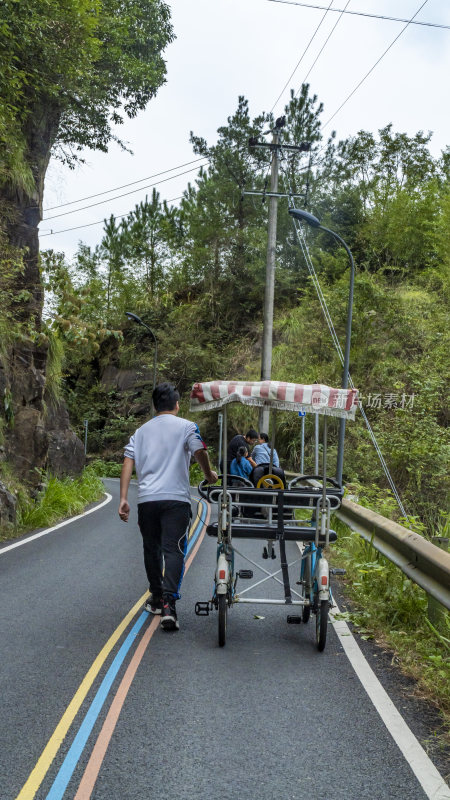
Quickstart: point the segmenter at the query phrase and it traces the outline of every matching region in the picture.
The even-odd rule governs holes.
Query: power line
[[[142,182],[146,180],[152,179],[189,165],[204,160],[205,156],[197,159],[193,160],[163,171],[123,185],[116,186],[108,190],[80,198],[79,199],[44,209],[44,213],[48,211],[71,205],[103,195]]]
[[[347,2],[344,11],[342,11],[340,15],[323,45],[317,56],[303,80],[301,86],[305,83],[313,68],[317,62],[320,56],[325,48],[335,29],[341,20],[343,15],[349,4],[351,0],[347,0]]]
[[[56,231],[51,230],[47,232],[40,234],[40,238],[86,228],[101,224],[105,221],[103,217],[102,219],[92,223],[88,223],[72,227],[68,229],[63,229]],[[199,168],[197,167],[176,175],[163,181],[161,181],[152,185],[157,185],[173,178],[178,177]],[[112,215],[115,220],[121,219],[132,212],[128,212],[120,215]],[[211,160],[205,156],[192,162],[186,162],[189,163],[195,163],[198,161],[206,160],[206,164]],[[184,196],[178,196],[180,197],[173,198],[166,201],[167,203],[179,201]],[[57,217],[67,215],[65,214],[52,216],[41,221],[48,221]],[[247,153],[247,147],[236,148],[237,152],[243,152]],[[134,193],[133,191],[113,198],[108,198],[111,200]],[[89,208],[93,205],[99,205],[110,200],[108,200],[101,202],[83,208]],[[141,189],[152,188],[148,186],[146,187],[142,187],[134,191],[138,191]],[[72,212],[66,212],[69,213],[75,213],[75,211],[85,210],[82,208],[80,209],[76,209]]]
[[[271,114],[278,103],[284,92],[301,63],[308,50],[320,28],[327,14],[331,7],[333,0],[331,0],[329,5],[321,19],[313,34],[303,52],[296,66],[283,87],[280,93],[272,107],[270,112]]]
[[[72,228],[55,231],[51,230],[50,232],[40,234],[40,238],[81,229],[105,223],[105,218],[102,219],[95,222],[73,227]],[[132,212],[127,212],[120,215],[111,215],[115,221],[127,216]],[[178,196],[180,197],[173,198],[166,201],[168,203],[175,202],[181,199],[184,196]]]
[[[326,122],[322,127],[323,130],[339,112],[348,101],[356,92],[384,57],[407,28],[412,22],[414,18],[426,4],[429,0],[425,0],[423,2],[410,20],[406,24],[374,64],[357,85],[341,104],[339,107]]]
[[[401,18],[397,18],[362,12],[350,11],[335,8],[333,9],[329,9],[325,6],[320,6],[302,2],[297,2],[293,0],[268,0],[268,2],[273,2],[321,10],[330,10],[337,13],[343,13],[388,21],[405,22],[411,24],[436,28],[450,30],[450,25],[435,23],[424,21],[414,21]]]
[[[46,217],[43,221],[48,221],[52,219],[76,213],[96,206],[101,205],[143,190],[148,189],[182,176],[190,172],[198,170],[199,166],[205,166],[203,165],[198,165],[175,175],[170,176],[170,177],[149,185],[143,186],[126,193],[121,194],[108,199],[96,202],[80,208],[54,215],[50,217]],[[206,163],[210,163],[207,160]]]

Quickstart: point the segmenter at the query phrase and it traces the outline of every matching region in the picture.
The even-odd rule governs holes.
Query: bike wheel
[[[316,641],[319,652],[323,651],[326,643],[327,629],[329,605],[328,600],[321,600],[316,613]]]
[[[227,616],[227,600],[226,595],[218,595],[218,642],[220,647],[224,647],[226,640]]]
[[[304,561],[304,569],[303,573],[304,589],[305,598],[311,602],[311,554],[309,553],[306,557]],[[302,622],[306,624],[309,621],[311,608],[308,606],[303,606],[302,611]]]

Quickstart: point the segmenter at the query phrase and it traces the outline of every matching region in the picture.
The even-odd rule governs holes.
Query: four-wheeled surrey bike
[[[333,479],[327,476],[327,421],[329,416],[354,419],[357,402],[357,389],[335,389],[322,385],[304,385],[271,381],[254,382],[214,381],[194,384],[191,394],[191,411],[219,408],[223,410],[223,474],[219,476],[220,485],[211,485],[202,480],[198,488],[201,496],[217,506],[217,521],[208,526],[207,533],[217,539],[217,555],[212,600],[196,602],[196,615],[206,616],[215,609],[218,613],[218,644],[224,647],[226,640],[228,610],[236,604],[268,604],[298,607],[300,614],[289,614],[286,621],[292,624],[309,622],[311,611],[315,616],[317,649],[322,652],[325,648],[329,610],[333,603],[330,581],[330,567],[323,551],[338,537],[330,527],[330,514],[340,507],[344,489]],[[275,440],[275,414],[276,410],[311,412],[323,416],[323,475],[299,475],[287,484],[283,472],[273,466],[273,452]],[[255,467],[250,480],[227,473],[227,406],[235,402],[256,406],[268,405],[271,410],[271,454],[269,463]],[[239,551],[234,543],[239,539],[263,540],[263,559],[276,558],[276,547],[280,557],[280,568],[273,573]],[[279,599],[249,597],[247,593],[271,578],[283,587],[284,598]],[[252,569],[235,569],[235,555],[240,556],[265,575],[247,588],[238,590],[238,581],[253,579]],[[299,554],[290,564],[286,559],[286,541],[298,542]],[[288,570],[300,562],[300,568],[293,588]]]

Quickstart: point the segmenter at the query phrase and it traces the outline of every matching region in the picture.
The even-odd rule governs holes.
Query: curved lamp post
[[[349,294],[347,312],[346,334],[342,383],[342,388],[346,389],[348,386],[349,366],[351,335],[354,282],[355,269],[354,260],[351,252],[345,241],[335,232],[321,225],[319,219],[305,210],[299,209],[289,209],[290,215],[296,219],[303,221],[312,227],[317,228],[330,234],[343,246],[349,257],[351,269],[350,275]],[[343,460],[346,419],[342,418],[340,420],[336,474],[337,481],[342,485]]]
[[[148,330],[152,337],[154,344],[154,354],[153,377],[153,391],[156,386],[157,362],[157,340],[155,335],[149,326],[145,323],[135,314],[131,312],[124,312],[127,318],[139,324]]]

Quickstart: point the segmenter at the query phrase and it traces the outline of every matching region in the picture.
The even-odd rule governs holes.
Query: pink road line
[[[138,667],[154,633],[159,626],[160,621],[158,617],[155,617],[142,638],[130,662],[116,693],[89,760],[75,796],[73,800],[89,800],[96,782],[102,764],[124,703]],[[211,507],[208,506],[207,516],[201,533],[185,565],[185,573],[187,572],[203,540],[210,516]]]

